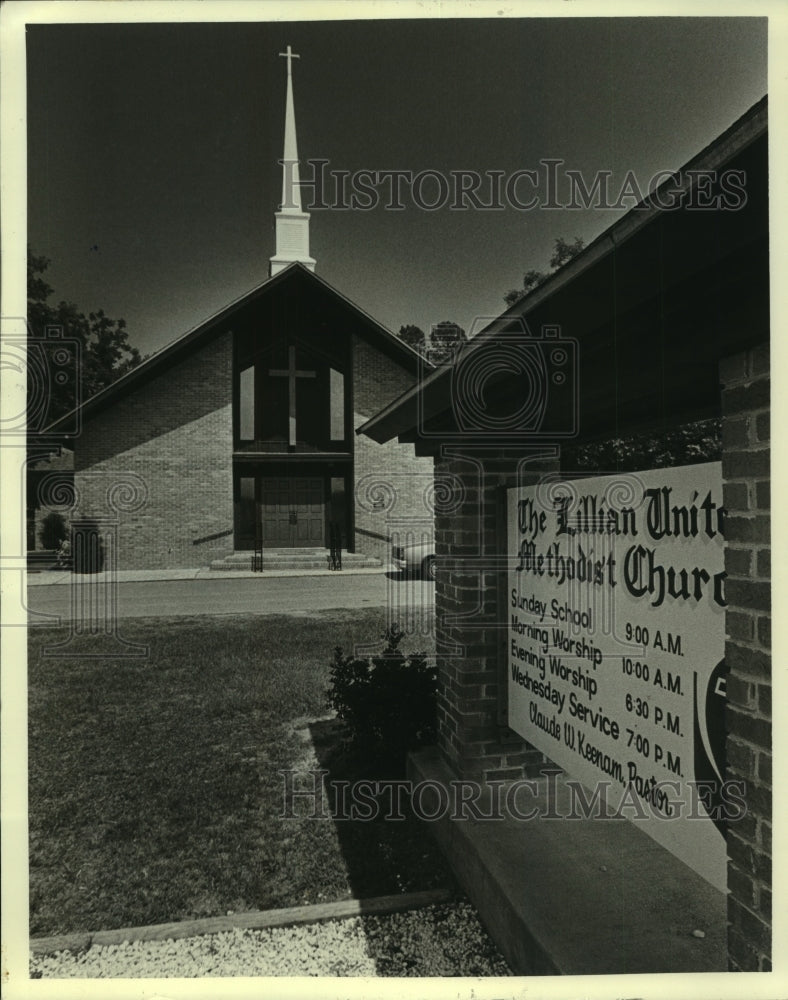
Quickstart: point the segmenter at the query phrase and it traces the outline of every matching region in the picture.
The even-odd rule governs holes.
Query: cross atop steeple
[[[294,53],[288,43],[286,51],[278,55],[287,59],[287,79],[284,148],[282,163],[282,200],[280,211],[276,213],[276,255],[270,259],[269,271],[271,276],[297,260],[313,271],[316,263],[309,255],[309,214],[302,211],[292,79],[292,60],[301,57]]]
[[[291,60],[295,58],[300,58],[300,55],[293,53],[290,45],[288,43],[287,51],[279,54],[279,56],[287,58],[288,62],[288,76],[291,76]]]

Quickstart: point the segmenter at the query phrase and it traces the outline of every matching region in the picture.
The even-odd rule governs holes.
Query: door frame
[[[284,475],[261,471],[256,477],[256,521],[261,530],[263,523],[263,485],[265,481],[288,484],[286,490],[288,502],[285,506],[290,507],[290,515],[292,519],[293,512],[292,508],[298,504],[297,494],[298,484],[319,484],[320,498],[320,514],[308,513],[309,521],[320,521],[321,540],[307,540],[300,542],[297,537],[297,530],[289,530],[287,540],[277,537],[275,541],[267,541],[262,537],[262,545],[275,548],[302,548],[327,547],[327,497],[325,476],[321,474],[306,475],[302,474],[292,475]],[[298,522],[298,513],[296,510],[296,521],[290,520],[289,524],[294,527]],[[311,507],[311,489],[307,489],[308,503]],[[274,490],[275,494],[279,493],[278,485]],[[277,499],[277,508],[281,505]]]
[[[323,541],[320,547],[329,548],[329,536],[328,527],[333,517],[331,506],[331,478],[343,478],[345,486],[345,512],[341,522],[343,533],[343,548],[347,551],[353,551],[354,502],[354,481],[352,464],[346,461],[330,462],[319,461],[300,464],[273,462],[235,462],[233,476],[233,506],[234,510],[233,543],[235,551],[254,551],[255,535],[241,536],[240,483],[241,479],[254,479],[255,520],[260,520],[261,480],[265,478],[321,479],[323,486]]]

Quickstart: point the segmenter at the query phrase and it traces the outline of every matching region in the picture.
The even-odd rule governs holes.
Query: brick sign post
[[[727,513],[725,565],[727,572],[726,648],[725,657],[729,671],[727,721],[727,775],[730,780],[747,782],[747,815],[728,831],[729,957],[732,970],[763,971],[771,970],[772,774],[771,732],[772,724],[771,632],[770,453],[770,389],[768,344],[727,358],[720,365],[723,417],[723,495]]]

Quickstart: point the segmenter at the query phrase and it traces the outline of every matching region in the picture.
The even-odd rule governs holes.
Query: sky
[[[678,169],[767,93],[767,23],[765,18],[487,18],[256,23],[34,24],[27,31],[28,243],[35,252],[49,256],[53,296],[127,321],[131,340],[144,354],[162,347],[266,278],[269,258],[274,252],[274,214],[280,201],[286,62],[277,56],[289,43],[301,58],[294,62],[295,105],[302,180],[312,174],[306,160],[327,159],[329,171],[437,170],[451,182],[459,170],[499,171],[505,180],[519,170],[545,171],[539,161],[558,158],[561,182],[567,169],[580,171],[588,187],[597,171],[610,170],[613,203],[629,170],[645,194],[656,171]],[[618,209],[427,209],[415,203],[406,184],[401,211],[386,208],[385,186],[374,210],[340,209],[329,183],[324,207],[311,211],[311,248],[319,274],[390,329],[453,320],[468,330],[504,309],[503,295],[531,268],[546,270],[555,237],[593,239],[633,205],[631,197]],[[422,200],[436,200],[439,188],[425,180]],[[527,179],[516,190],[524,203],[535,191]],[[489,202],[489,186],[481,186],[480,199]],[[565,185],[557,201],[569,201]]]

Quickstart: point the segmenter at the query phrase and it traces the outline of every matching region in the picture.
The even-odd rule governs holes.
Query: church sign
[[[638,826],[714,885],[726,889],[724,823],[739,816],[741,792],[724,785],[724,519],[720,462],[630,474],[555,481],[507,490],[508,585],[506,590],[508,723],[585,789],[584,802],[605,802],[607,812],[634,820]]]

